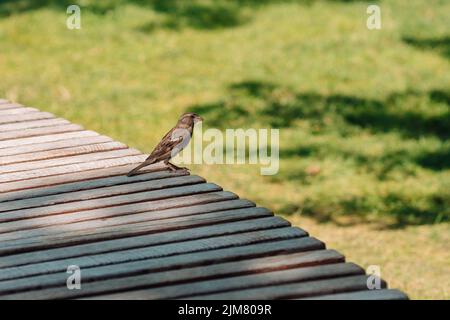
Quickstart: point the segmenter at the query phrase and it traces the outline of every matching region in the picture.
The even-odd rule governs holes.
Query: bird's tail
[[[140,169],[149,165],[153,163],[154,162],[148,162],[147,161],[143,162],[143,163],[139,165],[128,173],[127,176],[130,177],[136,175],[136,174]]]

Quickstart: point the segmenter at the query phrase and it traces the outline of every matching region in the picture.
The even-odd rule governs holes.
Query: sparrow
[[[171,163],[169,161],[186,147],[191,139],[193,134],[194,125],[204,120],[198,114],[192,113],[184,113],[179,119],[175,127],[168,132],[154,149],[148,158],[141,164],[132,170],[126,175],[130,177],[137,174],[140,169],[149,165],[161,162],[168,166],[169,170],[173,171],[187,169],[178,167]]]

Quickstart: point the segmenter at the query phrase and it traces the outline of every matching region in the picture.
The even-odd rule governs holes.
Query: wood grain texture
[[[302,297],[308,297],[312,296],[355,291],[359,291],[367,289],[367,276],[363,275],[355,275],[346,277],[341,276],[334,278],[326,279],[322,280],[308,281],[301,283],[292,283],[266,286],[264,287],[217,293],[192,296],[186,297],[187,298],[195,300],[227,299],[234,300],[248,299],[248,296],[258,300],[279,299],[286,299]],[[385,283],[383,283],[383,287],[385,287]]]
[[[99,136],[83,137],[79,137],[74,139],[34,144],[4,148],[0,149],[0,158],[3,163],[8,163],[7,158],[16,159],[18,160],[15,162],[21,162],[21,157],[25,157],[34,156],[32,160],[41,159],[45,159],[55,157],[54,154],[68,149],[85,146],[97,144],[114,142],[110,137],[97,135]]]
[[[1,133],[11,131],[16,131],[26,129],[35,128],[39,128],[55,126],[71,123],[69,121],[61,118],[54,118],[52,119],[44,119],[31,121],[27,121],[14,123],[0,124],[0,131]]]
[[[13,140],[21,138],[37,136],[44,135],[49,135],[59,133],[78,131],[84,130],[81,126],[72,124],[60,124],[60,125],[38,128],[33,128],[21,130],[8,131],[4,132],[0,132],[0,141],[7,140]]]
[[[75,264],[82,268],[92,268],[96,267],[157,258],[168,257],[174,255],[182,255],[190,253],[195,253],[199,255],[202,251],[206,251],[209,255],[210,250],[214,250],[279,240],[293,239],[303,237],[307,234],[304,231],[296,228],[287,227],[240,233],[232,232],[227,228],[228,235],[211,235],[199,239],[159,244],[160,239],[167,234],[140,236],[138,240],[144,239],[146,242],[145,246],[129,248],[127,238],[112,240],[100,244],[108,245],[115,245],[116,251],[101,253],[93,255],[82,255],[68,259],[64,259],[8,268],[3,268],[0,276],[0,280],[10,280],[42,274],[46,274],[65,271],[68,265]],[[320,244],[317,240],[309,238],[310,239],[302,242],[310,247],[317,248]],[[213,227],[204,227],[203,232],[213,229]],[[242,224],[238,223],[235,228],[243,228]],[[153,246],[147,242],[152,240],[155,242]],[[134,244],[136,238],[131,239],[131,243]],[[284,248],[279,248],[279,252],[283,252]],[[252,253],[248,251],[246,254],[250,256]],[[181,233],[184,231],[179,231],[176,233]]]
[[[0,109],[0,117],[12,115],[19,115],[28,113],[33,112],[39,112],[39,110],[35,108],[25,107],[12,107],[14,108],[10,108]]]
[[[12,109],[19,108],[25,108],[25,106],[21,104],[9,102],[10,101],[0,99],[0,110]]]
[[[56,117],[52,114],[47,112],[30,112],[32,113],[28,113],[20,115],[7,115],[0,118],[0,124],[4,124],[21,122],[37,120],[50,119],[54,118]],[[5,105],[0,105],[0,110],[6,110]],[[17,108],[15,107],[10,107],[13,108]]]
[[[91,153],[48,159],[17,163],[17,164],[2,165],[2,177],[9,173],[16,172],[22,172],[39,169],[45,169],[53,167],[68,165],[72,164],[81,163],[91,162],[99,160],[116,158],[137,155],[141,154],[137,150],[131,149],[124,149],[125,146],[121,144],[113,142],[113,146],[112,151],[94,152],[94,149]]]
[[[40,238],[32,237],[25,239],[7,241],[3,244],[2,251],[10,251],[15,248],[14,252],[29,252],[33,250],[53,248],[57,242],[57,247],[70,246],[98,241],[104,241],[118,238],[178,230],[199,227],[221,223],[245,220],[269,216],[270,214],[260,208],[253,208],[245,210],[236,210],[232,212],[222,211],[218,213],[198,213],[199,216],[194,217],[170,219],[162,221],[152,221],[136,223],[135,225],[119,225],[114,228],[103,227],[97,232],[91,229],[79,231],[68,231],[68,236],[60,235],[47,235]],[[190,239],[198,237],[200,233],[189,235]]]
[[[184,217],[191,219],[193,215],[198,215],[218,212],[226,215],[228,210],[255,207],[252,202],[245,200],[229,200],[223,201],[170,209],[145,213],[141,213],[137,215],[130,215],[107,219],[102,225],[103,220],[96,222],[104,228],[109,226],[130,224],[128,231],[120,230],[123,232],[113,237],[107,234],[92,234],[90,238],[84,238],[82,242],[104,241],[121,237],[127,237],[138,234],[146,233],[139,230],[139,228],[134,228],[135,224],[142,222],[148,222],[150,226],[152,222],[160,220],[166,221],[173,219],[183,220]],[[0,257],[0,268],[11,266],[22,265],[29,263],[41,262],[53,259],[57,259],[77,254],[82,251],[81,247],[60,249],[53,249],[45,251],[50,248],[44,245],[42,251],[22,253],[18,255],[15,255],[13,259]],[[89,251],[89,254],[103,252],[108,250],[108,246],[94,247],[95,251]],[[60,246],[75,245],[68,240],[57,243]],[[139,239],[133,239],[133,245],[135,245]],[[260,214],[268,214],[266,209]],[[83,226],[83,221],[75,225]],[[95,225],[94,221],[87,222],[87,224],[93,223]]]
[[[188,173],[180,172],[185,174],[180,176],[168,175],[168,171],[165,175],[159,175],[160,179],[155,179],[155,178],[142,181],[135,181],[131,183],[87,190],[74,191],[69,193],[51,195],[5,202],[0,205],[0,212],[47,206],[64,203],[95,199],[147,191],[155,190],[178,185],[184,185],[205,182],[205,180],[198,176],[186,176]],[[3,199],[0,195],[0,201]]]
[[[135,291],[128,291],[126,295],[133,299],[170,299],[189,298],[206,294],[221,293],[225,297],[228,291],[262,287],[296,283],[300,288],[302,282],[321,279],[341,277],[364,274],[364,271],[359,267],[350,263],[337,263],[339,264],[324,265],[275,271],[234,277],[230,276],[224,279],[213,279],[205,281],[199,281],[176,285],[160,287]],[[116,299],[125,298],[125,294],[118,294],[100,298]],[[109,287],[110,291],[114,291],[114,287]],[[145,281],[142,276],[141,278],[145,286]],[[134,279],[130,279],[130,284],[132,284]],[[113,281],[114,284],[119,281]],[[109,289],[105,286],[106,291]],[[238,262],[238,264],[246,262]],[[146,277],[151,279],[151,276]]]
[[[139,163],[145,160],[147,156],[139,154],[136,155],[123,157],[115,157],[108,159],[70,164],[46,168],[42,169],[40,168],[32,170],[22,171],[0,174],[0,183],[11,182],[45,177],[73,173],[77,173],[90,170],[128,165],[132,163]],[[28,186],[28,182],[21,182],[21,185]],[[126,174],[128,172],[123,172],[122,174]]]
[[[203,183],[194,185],[175,187],[159,190],[135,193],[127,195],[122,195],[105,198],[82,201],[71,202],[49,206],[44,210],[37,208],[33,208],[9,212],[0,213],[0,233],[18,230],[36,228],[42,226],[96,219],[101,219],[109,217],[146,211],[151,211],[164,208],[177,207],[183,206],[183,201],[195,201],[196,196],[191,196],[204,193],[211,193],[222,189],[218,185],[209,183]],[[51,219],[45,217],[50,215],[52,215]],[[18,221],[26,218],[25,222]],[[229,197],[225,192],[224,197]],[[186,196],[194,197],[192,199]]]
[[[26,183],[16,182],[0,184],[0,202],[7,201],[60,194],[69,192],[73,192],[117,185],[123,185],[137,182],[177,176],[186,175],[186,171],[177,171],[173,172],[168,170],[145,173],[131,177],[127,177],[126,173],[136,166],[136,164],[130,164],[109,168],[99,169],[74,173],[64,174],[53,176],[27,180]]]
[[[95,132],[91,131],[83,130],[84,131],[71,132],[40,136],[24,138],[4,141],[0,141],[0,149],[7,148],[16,148],[20,146],[31,146],[36,144],[67,140],[80,139],[86,137],[98,136],[99,134]]]
[[[16,168],[15,171],[20,171],[20,168],[28,168],[31,162],[35,163],[35,161],[62,158],[68,162],[71,160],[76,160],[81,161],[78,159],[72,159],[78,155],[83,155],[90,154],[97,152],[102,152],[126,149],[126,145],[116,142],[108,142],[104,143],[85,145],[71,148],[67,148],[37,152],[29,153],[22,155],[17,155],[2,157],[0,157],[0,164],[6,168],[10,165],[10,167]],[[27,162],[27,164],[19,165],[17,164]],[[53,162],[58,163],[55,161],[46,161],[52,163]],[[45,168],[45,163],[42,164]]]
[[[66,280],[65,276],[61,274],[53,274],[41,279],[35,277],[29,280],[23,279],[7,282],[0,282],[0,294],[5,294],[15,292],[27,291],[27,298],[40,299],[61,299],[85,297],[119,291],[123,292],[109,297],[111,298],[127,298],[128,293],[122,291],[129,291],[131,299],[156,298],[176,298],[197,290],[206,291],[192,282],[201,282],[204,288],[205,280],[244,275],[257,275],[256,277],[264,278],[267,272],[278,271],[285,282],[289,276],[293,277],[295,274],[286,274],[286,269],[301,268],[297,273],[297,277],[311,277],[326,273],[327,270],[319,270],[314,273],[312,266],[334,264],[343,261],[343,256],[333,250],[322,250],[267,257],[262,257],[195,267],[154,272],[148,269],[126,269],[127,273],[123,272],[119,274],[110,273],[107,278],[103,277],[99,278],[90,268],[83,277],[84,283],[88,283],[82,291],[72,290],[73,291],[63,290]],[[341,262],[336,268],[332,268],[328,273],[333,271],[337,274],[347,267]],[[47,288],[44,292],[39,289],[44,280]],[[139,288],[152,288],[151,289],[135,290]],[[175,285],[175,284],[188,282],[187,284]],[[269,277],[276,275],[271,273]],[[178,293],[176,289],[181,289]]]
[[[398,290],[392,289],[381,289],[377,290],[369,290],[357,291],[342,293],[328,295],[318,296],[306,298],[300,300],[407,300],[408,296],[402,292]]]
[[[133,238],[133,241],[125,241],[118,239],[105,240],[100,242],[104,247],[100,246],[95,243],[80,244],[61,248],[52,248],[39,251],[21,253],[4,257],[0,257],[0,265],[2,269],[21,266],[25,267],[29,264],[34,264],[69,258],[74,258],[86,255],[93,255],[101,253],[124,250],[131,248],[144,247],[147,245],[148,237],[143,235]],[[301,241],[292,241],[290,240],[282,241],[275,247],[271,244],[266,246],[262,244],[260,250],[258,246],[243,244],[251,247],[252,252],[248,257],[257,257],[268,254],[277,253],[286,253],[310,250],[312,245],[316,248],[322,249],[323,245],[315,239],[309,238],[302,238]],[[208,257],[214,259],[209,261],[217,261],[226,259],[233,250],[231,249],[214,249],[217,251],[211,251]],[[159,244],[182,241],[183,237],[173,233],[172,234],[164,235],[165,239],[160,240]],[[195,265],[200,263],[195,254],[185,253],[187,261],[191,261],[189,265]],[[145,263],[133,262],[128,265],[127,270],[131,270],[135,267],[142,268]],[[246,249],[235,248],[236,257],[244,258],[241,251]],[[163,263],[161,266],[163,269],[171,265]],[[294,244],[298,246],[298,250],[293,249]],[[302,236],[308,235],[304,230]],[[245,227],[241,227],[241,229],[245,231]],[[205,235],[199,235],[200,238]],[[177,238],[173,238],[174,234]]]
[[[316,239],[308,237],[301,237],[284,240],[280,240],[275,238],[265,242],[240,242],[238,246],[221,247],[205,251],[200,250],[204,248],[201,243],[194,244],[193,251],[184,253],[166,256],[162,255],[134,261],[122,262],[101,266],[93,266],[87,271],[89,272],[88,279],[97,280],[136,274],[156,272],[201,266],[262,257],[272,257],[278,255],[306,252],[318,250],[322,250],[324,247],[322,243]],[[53,268],[48,264],[35,264],[40,268],[35,270],[26,266],[16,267],[16,273],[8,275],[1,280],[6,281],[12,280],[17,282],[23,276],[37,277],[41,276],[50,279],[51,274],[60,274],[57,269]],[[90,247],[95,248],[93,245],[83,245],[82,248]]]

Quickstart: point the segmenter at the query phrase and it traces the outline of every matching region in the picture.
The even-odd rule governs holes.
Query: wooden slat
[[[300,299],[303,300],[407,300],[408,296],[402,292],[398,290],[392,289],[381,289],[377,290],[369,290],[357,291],[335,294],[318,296]]]
[[[84,130],[79,125],[69,124],[65,124],[67,125],[61,124],[63,125],[51,126],[52,127],[34,128],[21,130],[13,131],[0,132],[0,141],[5,140],[13,140],[21,138],[36,136],[45,135],[49,135],[59,133],[78,131]]]
[[[65,166],[59,166],[42,169],[28,170],[28,171],[0,174],[0,185],[3,183],[39,178],[70,173],[80,172],[97,169],[122,166],[133,163],[139,163],[144,161],[147,157],[147,156],[139,154],[137,155],[122,157],[117,157],[109,159],[80,163],[64,165]],[[28,185],[28,182],[21,181],[21,185]],[[123,172],[125,175],[127,172]]]
[[[118,150],[127,148],[127,146],[121,143],[117,142],[106,142],[97,144],[85,145],[71,148],[67,148],[54,150],[50,150],[26,154],[22,155],[17,155],[2,157],[0,157],[0,165],[4,166],[26,162],[32,162],[42,160],[46,160],[65,157],[73,157],[78,155],[91,154],[97,152],[102,152]]]
[[[1,204],[0,208],[0,212],[46,206],[70,202],[95,199],[139,192],[155,190],[177,185],[191,184],[196,183],[205,182],[205,180],[198,176],[185,176],[187,173],[180,171],[186,174],[179,176],[159,175],[159,176],[167,179],[152,179],[144,181],[138,181],[134,183],[130,183],[123,185],[118,185],[87,190],[75,191],[68,193],[45,196],[6,202]],[[0,195],[0,202],[2,199]]]
[[[77,212],[99,208],[103,208],[125,204],[145,201],[158,200],[164,198],[166,191],[169,198],[173,193],[176,196],[182,190],[160,190],[162,189],[193,185],[206,182],[203,178],[196,176],[183,176],[156,180],[121,186],[101,189],[97,189],[90,191],[81,191],[76,194],[74,198],[71,198],[71,194],[59,195],[59,200],[56,196],[42,197],[42,205],[39,205],[39,198],[34,198],[27,201],[24,205],[32,206],[31,208],[18,211],[8,211],[0,213],[0,217],[16,213],[20,213],[22,218],[27,219],[38,216],[39,212],[44,211],[49,215],[54,214],[59,214],[67,212]],[[16,210],[22,208],[14,208],[22,204],[18,201],[4,203],[1,209],[11,209]],[[218,190],[218,187],[209,188],[205,190]],[[0,231],[0,238],[4,235]],[[108,195],[108,190],[112,191]],[[151,192],[156,190],[160,192]],[[55,204],[51,203],[58,202]]]
[[[129,293],[131,298],[152,298],[159,289],[136,291],[137,288],[160,287],[189,281],[188,285],[164,287],[161,291],[166,298],[172,298],[184,295],[192,282],[196,281],[250,274],[263,274],[267,272],[295,268],[304,268],[301,273],[303,277],[314,276],[310,266],[342,262],[343,256],[332,250],[315,251],[296,253],[271,257],[263,257],[196,267],[174,270],[168,270],[153,272],[147,269],[132,270],[132,272],[120,274],[121,278],[111,278],[119,275],[109,273],[108,278],[99,280],[90,269],[83,273],[84,290],[66,290],[66,275],[60,274],[53,274],[44,278],[43,276],[0,283],[0,294],[25,291],[28,299],[58,299],[77,298],[117,291],[136,290]],[[40,285],[45,282],[46,286],[51,288],[40,290]],[[129,294],[125,292],[118,294],[126,298]],[[152,273],[143,275],[133,275],[137,273]],[[181,288],[181,292],[176,292],[174,288]],[[160,298],[162,294],[157,293],[156,297]],[[345,268],[338,266],[338,271]],[[285,279],[287,275],[282,274]],[[131,271],[127,269],[122,271]]]
[[[0,109],[0,117],[12,115],[18,115],[33,112],[38,112],[40,111],[35,108],[25,107],[21,107],[17,108],[12,108],[4,109]]]
[[[96,136],[59,141],[44,143],[21,146],[0,149],[0,161],[5,164],[9,162],[8,159],[21,159],[28,156],[32,156],[36,159],[45,159],[52,158],[60,152],[74,148],[104,143],[114,142],[113,139],[106,136],[101,136]],[[40,157],[36,156],[37,153]]]
[[[78,173],[46,177],[37,179],[26,180],[26,185],[20,182],[6,183],[0,184],[0,202],[5,201],[10,201],[20,199],[27,199],[35,197],[40,197],[78,191],[118,185],[123,185],[143,181],[179,176],[189,174],[184,170],[172,171],[167,170],[145,173],[130,177],[124,175],[137,165],[134,164],[116,167],[86,171]],[[11,190],[21,190],[19,191],[9,191]]]
[[[200,204],[229,200],[238,198],[235,194],[228,192],[209,192],[215,190],[214,186],[204,184],[192,191],[200,193],[187,196],[182,196],[174,198],[158,200],[152,200],[140,203],[136,203],[115,207],[104,208],[64,214],[53,216],[49,219],[45,217],[21,220],[3,224],[2,230],[6,232],[11,231],[28,230],[50,226],[65,225],[72,223],[78,223],[88,221],[98,220],[142,212],[155,212],[155,217],[159,217],[155,211],[173,208],[178,208]],[[4,251],[7,243],[0,243],[0,253]],[[178,190],[176,191],[182,193],[188,190]],[[138,207],[137,211],[133,211],[133,207]],[[208,190],[208,193],[203,193],[203,190]]]
[[[25,106],[20,104],[8,102],[5,99],[3,103],[1,99],[0,100],[0,110],[12,109],[19,108],[24,108]]]
[[[86,241],[92,238],[97,239],[107,238],[109,233],[113,234],[118,233],[113,230],[120,230],[122,235],[143,233],[143,230],[151,229],[153,224],[158,224],[161,219],[170,224],[171,219],[189,220],[189,223],[202,223],[197,221],[195,215],[215,212],[219,211],[230,216],[225,218],[229,219],[240,212],[235,209],[254,207],[254,203],[243,199],[215,202],[178,208],[145,212],[135,215],[117,216],[106,219],[101,219],[84,221],[71,224],[65,224],[63,228],[59,225],[55,225],[22,231],[1,234],[4,246],[12,244],[5,241],[20,240],[23,244],[31,242],[36,242],[41,245],[45,245],[46,238],[56,238],[62,236],[73,242],[73,237],[79,237]],[[60,245],[69,240],[60,239],[58,243]],[[101,234],[95,234],[95,230],[102,231]],[[30,239],[38,236],[43,238],[39,239]],[[162,230],[171,226],[162,226]],[[238,218],[245,219],[245,213],[243,216]],[[230,209],[234,209],[234,211],[226,212]],[[133,224],[129,228],[127,224]],[[113,225],[116,229],[110,229]],[[82,231],[81,236],[78,231]],[[118,226],[124,226],[119,228]]]
[[[69,121],[61,118],[56,118],[52,119],[45,119],[32,121],[20,122],[14,123],[0,124],[0,133],[11,131],[15,131],[34,128],[41,128],[46,127],[57,126],[70,123]]]
[[[112,227],[102,227],[94,228],[90,226],[75,224],[70,227],[64,226],[65,232],[50,227],[45,229],[31,230],[29,236],[20,238],[14,233],[15,239],[2,239],[2,248],[8,248],[15,247],[21,250],[29,250],[39,248],[51,248],[56,242],[58,247],[111,239],[136,235],[171,231],[221,223],[259,218],[272,215],[272,213],[264,208],[246,208],[246,209],[223,211],[208,213],[200,213],[194,216],[182,217],[159,220],[151,220],[130,225],[115,225]]]
[[[82,131],[62,133],[50,135],[41,136],[16,139],[12,140],[0,141],[0,151],[4,148],[12,148],[10,147],[16,148],[20,146],[32,146],[37,144],[53,142],[60,141],[66,141],[76,139],[80,139],[86,137],[99,136],[99,134],[95,132],[91,131],[84,130]],[[30,152],[34,152],[32,148]]]
[[[106,220],[104,226],[113,225],[131,224],[131,227],[140,222],[145,222],[163,219],[171,219],[176,218],[181,220],[184,217],[189,217],[193,215],[205,214],[209,212],[222,212],[226,210],[254,207],[254,203],[246,200],[230,200],[228,201],[223,201],[203,204],[180,208],[176,208],[133,215],[123,216]],[[38,248],[45,251],[21,253],[12,257],[0,257],[0,268],[22,265],[29,263],[34,263],[60,259],[78,255],[80,252],[84,252],[82,248],[88,248],[95,251],[86,251],[85,255],[103,252],[111,250],[104,242],[102,247],[98,246],[90,247],[89,245],[82,247],[68,247],[61,249],[57,249],[45,250],[50,248],[45,246]],[[126,237],[133,235],[142,233],[138,228],[129,228],[129,232],[125,231],[119,236]],[[104,241],[112,239],[114,237],[99,234],[95,236],[97,241]],[[59,246],[67,246],[72,243],[63,241],[57,244]],[[134,238],[132,244],[139,245],[139,238]],[[85,238],[84,242],[88,243],[93,239]],[[83,225],[83,222],[77,224]]]
[[[212,299],[216,300],[224,299],[235,300],[254,299],[258,300],[277,299],[287,299],[299,297],[307,297],[317,295],[363,290],[367,289],[367,276],[363,275],[356,275],[358,276],[341,277],[323,280],[303,282],[304,283],[296,283],[268,286],[259,288],[247,289],[236,291],[231,291],[222,293],[201,295],[187,298],[198,300],[208,300]],[[386,286],[384,282],[382,286]]]
[[[305,237],[306,233],[302,230],[289,227],[239,233],[243,228],[248,227],[255,228],[251,223],[250,226],[239,223],[235,225],[235,230],[228,228],[223,228],[223,225],[212,227],[202,227],[205,233],[203,238],[178,242],[159,244],[161,240],[158,238],[166,237],[166,233],[154,235],[149,235],[132,238],[131,245],[138,238],[142,241],[146,240],[142,247],[134,247],[130,248],[130,241],[125,238],[96,243],[96,245],[107,245],[114,246],[118,251],[107,252],[94,255],[80,255],[75,258],[63,259],[9,268],[3,268],[0,274],[0,280],[9,280],[38,275],[59,272],[65,272],[67,266],[73,264],[77,265],[81,268],[92,268],[102,266],[119,264],[129,262],[166,257],[168,260],[173,255],[184,255],[195,252],[198,256],[203,251],[207,251],[220,249],[247,245],[272,241],[292,239]],[[319,247],[322,248],[323,244],[312,238],[308,238],[297,244],[316,249]],[[183,233],[188,237],[193,235],[193,232],[183,231],[176,232],[177,235]],[[288,252],[285,247],[280,247],[278,252]],[[251,256],[252,252],[246,251],[247,256]],[[225,232],[227,235],[213,236]],[[146,244],[153,240],[154,245]],[[120,269],[125,266],[119,266]],[[202,231],[197,229],[196,232]]]
[[[53,114],[46,112],[30,112],[32,113],[28,113],[20,115],[16,115],[2,116],[0,119],[0,124],[15,123],[21,122],[39,120],[56,118]],[[0,104],[0,110],[2,106]]]
[[[171,255],[156,256],[145,259],[127,262],[122,262],[101,266],[92,266],[86,269],[88,272],[87,278],[93,280],[105,279],[129,275],[163,271],[184,268],[208,265],[232,261],[238,261],[248,259],[294,253],[305,252],[324,249],[323,243],[314,238],[306,237],[302,237],[285,240],[272,239],[272,241],[247,243],[243,241],[237,246],[222,247],[205,251],[201,251],[204,247],[201,243],[193,244],[197,246],[192,248],[194,251]],[[41,277],[45,277],[50,282],[50,275],[64,273],[64,270],[59,270],[51,269],[51,264],[36,264],[40,269],[35,269],[25,266],[16,268],[16,272],[3,278],[4,282],[13,279],[18,280],[22,277],[29,276],[34,278]]]
[[[124,149],[125,146],[119,143],[113,142],[113,143],[116,148],[111,151],[97,152],[93,152],[89,154],[83,154],[71,156],[56,158],[41,160],[31,161],[24,163],[11,164],[2,166],[1,169],[2,176],[7,176],[8,173],[20,172],[24,172],[38,169],[42,169],[73,164],[106,159],[110,159],[118,157],[124,157],[129,156],[138,155],[141,153],[134,149]],[[118,145],[121,148],[117,148]]]
[[[175,285],[135,291],[129,291],[125,293],[112,294],[108,296],[101,296],[100,299],[117,299],[129,297],[131,299],[167,299],[188,298],[203,294],[208,294],[233,290],[243,290],[287,283],[296,283],[299,288],[302,282],[321,279],[360,275],[365,273],[360,267],[350,263],[339,263],[337,264],[299,268],[256,274],[205,281],[190,282],[185,284]],[[105,290],[114,291],[114,287],[109,287],[105,283]],[[243,299],[252,299],[251,295]],[[120,281],[112,281],[112,285]],[[246,262],[236,262],[240,264]],[[226,295],[226,293],[221,294]]]
[[[222,190],[218,185],[210,183],[197,184],[152,191],[129,194],[91,200],[73,202],[48,206],[43,210],[39,208],[34,208],[17,211],[8,212],[0,214],[0,222],[5,222],[0,224],[0,233],[18,230],[22,230],[21,226],[29,228],[55,224],[59,223],[59,221],[69,222],[82,221],[81,218],[86,219],[97,219],[130,213],[137,213],[136,208],[140,208],[141,211],[150,211],[167,207],[164,203],[172,202],[171,204],[177,206],[182,206],[182,201],[187,199],[181,197]],[[44,217],[50,215],[59,215],[54,216],[50,219]],[[26,222],[15,221],[27,218]],[[168,199],[161,202],[162,199]]]

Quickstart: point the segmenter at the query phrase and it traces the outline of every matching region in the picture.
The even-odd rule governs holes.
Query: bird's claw
[[[179,167],[173,164],[169,163],[167,163],[167,167],[171,172],[180,171],[185,171],[189,173],[189,169],[185,167]]]

